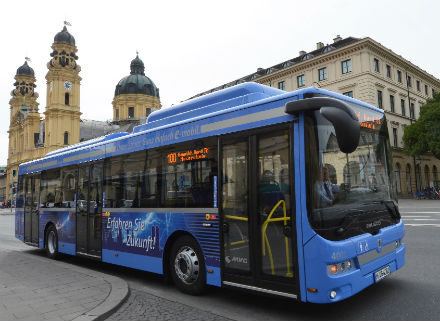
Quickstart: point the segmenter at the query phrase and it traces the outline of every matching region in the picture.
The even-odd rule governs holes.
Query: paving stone
[[[189,306],[152,295],[138,290],[131,289],[129,299],[112,315],[105,320],[110,321],[118,321],[122,320],[127,321],[151,321],[155,320],[159,321],[178,320],[211,321],[229,321],[230,319],[205,311]]]

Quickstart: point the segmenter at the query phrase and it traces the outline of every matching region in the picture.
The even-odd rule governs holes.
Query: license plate
[[[390,275],[390,268],[391,267],[387,266],[386,267],[376,272],[375,273],[375,282],[379,282],[381,280],[385,278],[389,275]]]

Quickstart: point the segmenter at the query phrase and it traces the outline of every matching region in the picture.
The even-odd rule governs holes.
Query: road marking
[[[406,220],[415,221],[439,221],[440,219],[430,218],[411,218]]]
[[[438,212],[422,212],[418,211],[416,212],[401,212],[401,214],[436,214],[440,215],[440,212],[436,211]]]
[[[431,218],[431,216],[427,216],[419,215],[421,216],[417,215],[402,215],[403,218]]]
[[[440,224],[419,224],[405,223],[405,226],[429,226],[436,227],[440,227]]]

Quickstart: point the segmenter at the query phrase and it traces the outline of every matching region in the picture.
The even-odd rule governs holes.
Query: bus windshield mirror
[[[337,140],[340,150],[345,153],[351,153],[358,147],[360,135],[360,130],[359,119],[351,108],[344,101],[328,97],[315,97],[288,102],[285,107],[285,113],[294,114],[300,112],[319,110],[324,117],[331,122],[335,130]]]
[[[321,115],[323,115],[326,119],[330,121],[335,129],[336,137],[340,150],[344,153],[352,153],[358,147],[360,134],[360,127],[358,121],[353,119],[345,110],[333,107],[322,107],[320,110]]]

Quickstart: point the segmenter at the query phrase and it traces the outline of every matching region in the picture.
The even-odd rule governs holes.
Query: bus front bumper
[[[305,247],[306,277],[306,301],[314,303],[330,303],[340,301],[350,297],[371,285],[380,281],[384,278],[388,277],[394,272],[402,267],[405,263],[405,255],[406,249],[405,244],[401,241],[404,233],[403,228],[403,223],[402,222],[392,227],[386,228],[377,235],[366,234],[341,242],[332,242],[325,240],[318,236],[314,237]],[[336,263],[334,259],[327,253],[344,253],[355,262],[355,267],[347,272],[333,275],[329,275],[327,266],[332,263]],[[371,244],[368,251],[359,254],[358,244]],[[383,247],[377,247],[379,237],[385,240]]]

